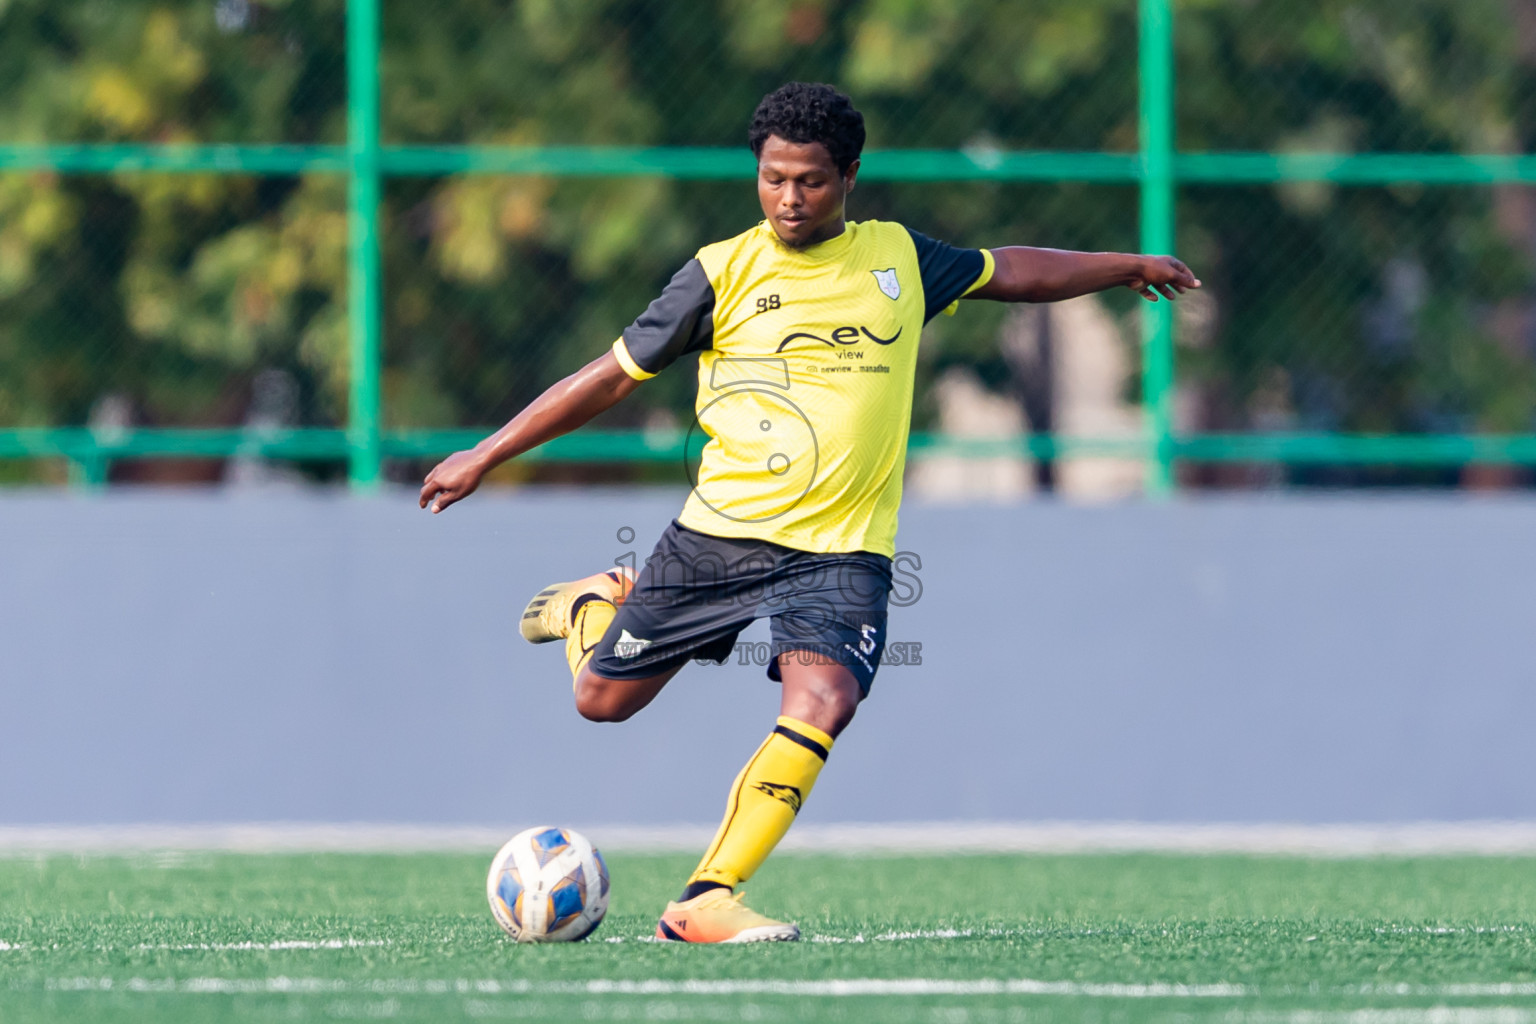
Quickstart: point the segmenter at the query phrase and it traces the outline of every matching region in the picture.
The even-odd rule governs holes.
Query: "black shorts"
[[[802,650],[826,656],[850,669],[867,695],[885,648],[888,598],[892,580],[891,559],[868,552],[825,554],[802,551],[755,539],[720,538],[691,530],[673,521],[640,571],[636,584],[595,650],[589,667],[598,675],[616,680],[642,678],[696,659],[723,663],[732,657],[739,632],[760,616],[770,617],[771,637],[766,665],[770,679],[780,681],[779,660]],[[744,663],[759,660],[743,650],[736,659]]]

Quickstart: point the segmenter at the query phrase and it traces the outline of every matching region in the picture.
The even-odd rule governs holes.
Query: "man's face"
[[[759,157],[757,187],[762,210],[781,241],[793,248],[803,248],[837,236],[844,228],[844,211],[846,196],[852,190],[859,165],[856,160],[845,175],[841,174],[826,147],[820,143],[793,143],[771,134],[764,143]]]

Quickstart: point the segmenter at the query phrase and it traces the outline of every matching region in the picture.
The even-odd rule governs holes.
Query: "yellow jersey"
[[[995,266],[990,251],[950,247],[893,222],[849,222],[843,234],[801,250],[787,247],[766,221],[734,238],[703,247],[612,346],[616,358],[631,378],[648,379],[685,352],[700,351],[695,432],[704,443],[691,492],[678,521],[688,528],[713,536],[760,539],[799,550],[823,553],[863,551],[892,556],[912,407],[919,336],[925,323],[940,312],[953,312],[958,298],[990,281]]]

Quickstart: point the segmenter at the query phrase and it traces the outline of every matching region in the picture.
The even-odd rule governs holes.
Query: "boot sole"
[[[539,644],[565,639],[561,635],[547,631],[541,623],[541,613],[546,604],[555,596],[584,582],[584,580],[570,581],[549,586],[537,593],[524,609],[520,621],[520,633],[528,643]],[[634,584],[628,569],[620,568],[603,573],[612,579],[616,573],[629,582],[629,586],[624,587],[621,595],[614,603],[621,604]]]
[[[725,944],[759,942],[798,941],[800,937],[799,929],[796,925],[777,924],[745,929],[734,936],[711,943],[698,942],[685,938],[663,921],[658,926],[656,938],[660,940],[696,944]]]
[[[525,640],[534,644],[551,642],[562,638],[545,630],[541,623],[541,611],[551,598],[560,592],[567,584],[558,584],[540,591],[528,604],[523,611],[520,622],[520,632]]]

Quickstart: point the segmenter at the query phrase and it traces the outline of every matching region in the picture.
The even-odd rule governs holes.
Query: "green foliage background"
[[[830,81],[849,91],[867,115],[872,148],[1134,150],[1137,144],[1134,0],[724,0],[686,4],[639,0],[383,0],[383,110],[385,143],[743,145],[749,112],[763,94],[789,78]],[[1531,302],[1536,198],[1523,187],[1341,187],[1188,187],[1181,192],[1179,250],[1209,284],[1210,302],[1179,353],[1187,428],[1220,430],[1523,431],[1534,428],[1536,309]],[[295,178],[149,173],[82,175],[0,172],[0,427],[86,424],[109,396],[142,425],[234,425],[251,417],[253,384],[262,370],[283,370],[296,385],[295,425],[343,425],[347,398],[345,180],[338,175]],[[393,178],[386,187],[386,425],[391,428],[492,425],[608,345],[697,246],[746,228],[759,217],[750,183],[529,177]],[[1536,17],[1518,0],[1183,0],[1177,4],[1178,144],[1182,150],[1530,152],[1536,133]],[[344,2],[332,0],[0,0],[0,142],[345,142]],[[890,218],[959,244],[1134,248],[1136,191],[1119,185],[867,184],[852,199],[852,216]],[[924,377],[959,362],[1001,388],[1010,376],[995,347],[1003,309],[980,304],[929,329]],[[677,371],[641,391],[608,425],[647,423],[659,408],[685,414],[693,382]]]

